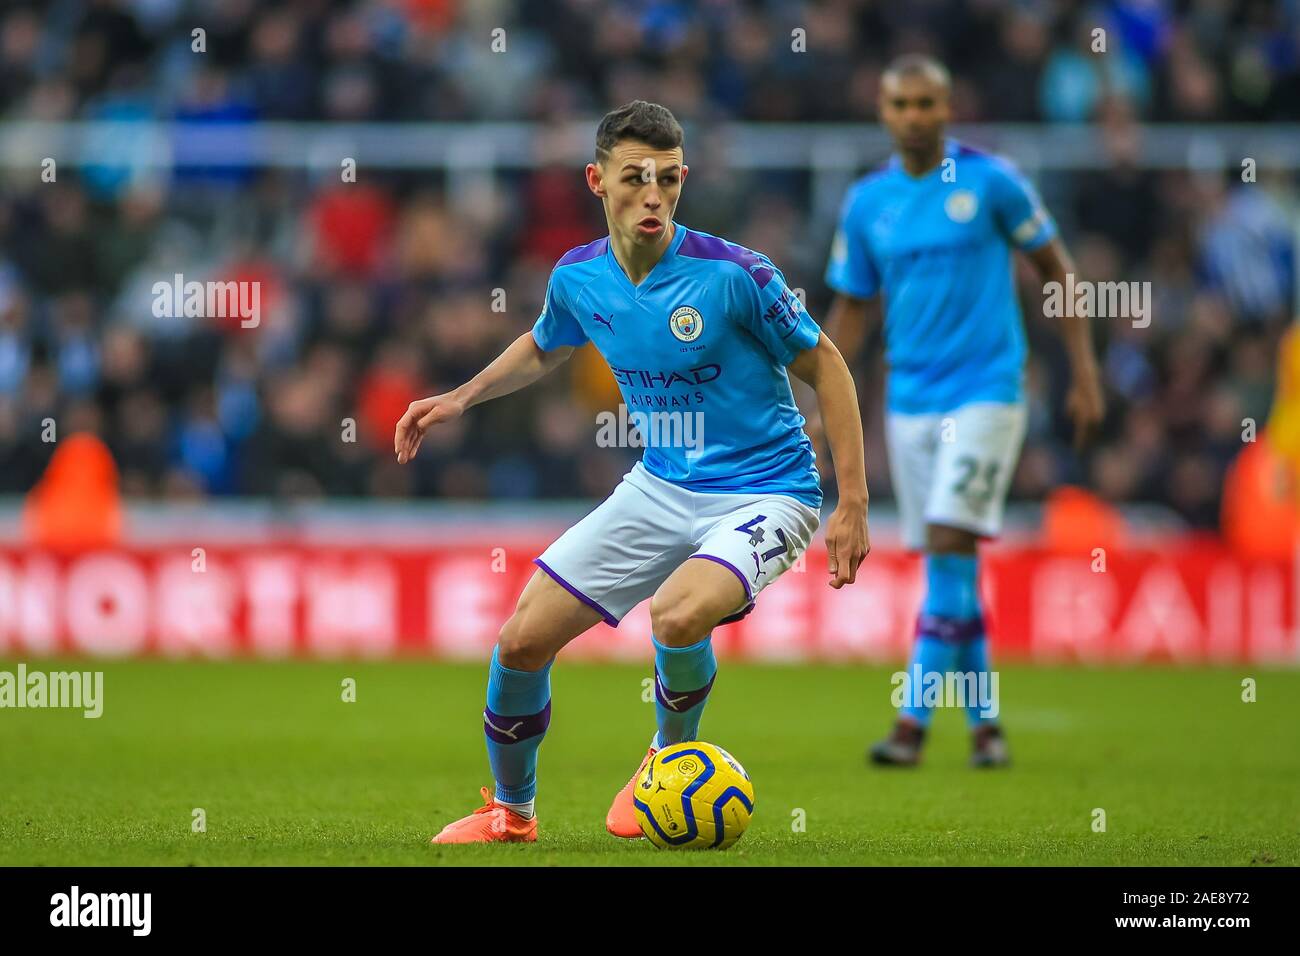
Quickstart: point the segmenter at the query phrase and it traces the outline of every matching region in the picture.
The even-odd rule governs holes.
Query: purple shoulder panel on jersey
[[[716,237],[689,231],[678,251],[678,255],[693,258],[730,261],[745,269],[760,289],[764,288],[776,274],[773,267],[756,253],[746,248]]]
[[[604,255],[608,248],[608,235],[585,245],[577,247],[569,251],[556,263],[556,267],[592,260]]]
[[[956,145],[956,151],[958,156],[971,156],[990,159],[995,158],[993,154],[985,150],[975,147],[970,146],[964,143],[958,142]]]

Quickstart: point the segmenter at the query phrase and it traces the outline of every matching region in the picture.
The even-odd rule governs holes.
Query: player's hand
[[[1066,397],[1066,409],[1074,424],[1074,445],[1076,452],[1082,452],[1104,419],[1105,411],[1105,399],[1103,390],[1096,369],[1082,374],[1076,372]]]
[[[855,583],[858,568],[870,550],[866,502],[845,501],[841,500],[827,523],[826,543],[828,558],[828,571],[831,577],[829,583],[832,588],[839,589],[847,583]]]
[[[426,431],[435,424],[452,421],[460,417],[465,411],[464,404],[450,392],[412,402],[397,423],[395,433],[395,453],[400,464],[405,464],[415,457]]]

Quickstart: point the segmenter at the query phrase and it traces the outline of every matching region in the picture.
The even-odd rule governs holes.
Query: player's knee
[[[652,599],[650,609],[652,633],[660,643],[672,647],[681,647],[696,643],[706,636],[713,622],[703,620],[699,611],[688,601],[666,599],[657,593]]]
[[[931,524],[926,527],[926,549],[929,553],[940,554],[972,554],[976,552],[978,544],[978,535],[967,530],[943,525]]]
[[[527,624],[526,615],[517,611],[506,622],[500,630],[497,643],[497,659],[502,666],[515,670],[534,671],[542,669],[549,659],[549,653],[545,645]]]

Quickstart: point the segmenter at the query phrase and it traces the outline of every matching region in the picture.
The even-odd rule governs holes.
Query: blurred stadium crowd
[[[710,163],[707,128],[719,121],[872,121],[880,66],[902,50],[933,51],[953,67],[959,121],[1096,122],[1113,164],[1106,171],[1045,175],[1039,183],[1087,278],[1150,280],[1156,301],[1149,329],[1111,321],[1098,330],[1111,406],[1103,437],[1082,460],[1071,451],[1063,414],[1065,358],[1027,285],[1032,423],[1013,498],[1036,500],[1062,481],[1087,483],[1110,502],[1163,502],[1198,528],[1216,525],[1224,469],[1241,448],[1242,419],[1268,419],[1278,339],[1292,317],[1297,206],[1295,172],[1260,168],[1258,183],[1243,184],[1235,164],[1220,173],[1147,172],[1133,162],[1143,123],[1300,120],[1300,4],[1259,2],[855,2],[392,0],[356,3],[146,0],[50,0],[0,9],[0,110],[6,120],[164,119],[232,123],[260,120],[572,120],[638,97],[664,101],[688,124],[687,160],[697,157],[677,218],[768,253],[821,316],[827,299],[821,276],[831,235],[809,219],[806,175],[760,176]],[[357,182],[287,170],[184,170],[161,178],[88,165],[42,183],[35,156],[29,169],[9,168],[0,187],[0,493],[23,493],[37,480],[51,452],[40,423],[100,433],[113,451],[128,495],[178,497],[245,494],[531,498],[605,495],[637,452],[595,448],[595,412],[618,402],[611,378],[597,357],[581,353],[552,382],[474,411],[469,421],[430,434],[413,470],[397,468],[390,449],[393,423],[410,399],[461,383],[533,322],[551,265],[566,249],[600,235],[604,223],[576,168],[544,163],[524,174],[499,175],[490,193],[451,205],[441,173],[360,174]],[[151,286],[173,277],[260,281],[263,319],[255,330],[231,321],[153,317]],[[878,420],[881,368],[876,348],[855,363],[867,410],[872,494],[889,494]],[[1111,56],[1090,53],[1091,28],[1108,28]],[[507,28],[508,55],[490,52],[491,29]],[[791,52],[793,28],[807,29],[809,54]],[[207,54],[190,52],[194,26],[206,28]]]

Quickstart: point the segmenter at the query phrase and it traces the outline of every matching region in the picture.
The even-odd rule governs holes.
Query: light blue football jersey
[[[825,277],[830,288],[858,299],[883,294],[888,409],[907,414],[946,412],[976,401],[1017,402],[1022,399],[1026,347],[1021,312],[1014,285],[1012,248],[1030,251],[1050,242],[1057,230],[1032,187],[1008,161],[948,140],[943,163],[922,177],[911,177],[896,154],[885,167],[857,180],[846,196]]]
[[[794,400],[785,366],[819,340],[820,330],[770,260],[762,254],[674,223],[674,235],[658,263],[640,284],[634,286],[617,261],[606,237],[568,252],[551,273],[543,311],[533,327],[534,339],[543,350],[592,342],[610,366],[629,413],[703,413],[695,419],[703,429],[697,446],[647,443],[642,461],[649,473],[698,493],[782,493],[818,509],[822,496],[811,443],[802,428],[805,422]]]

